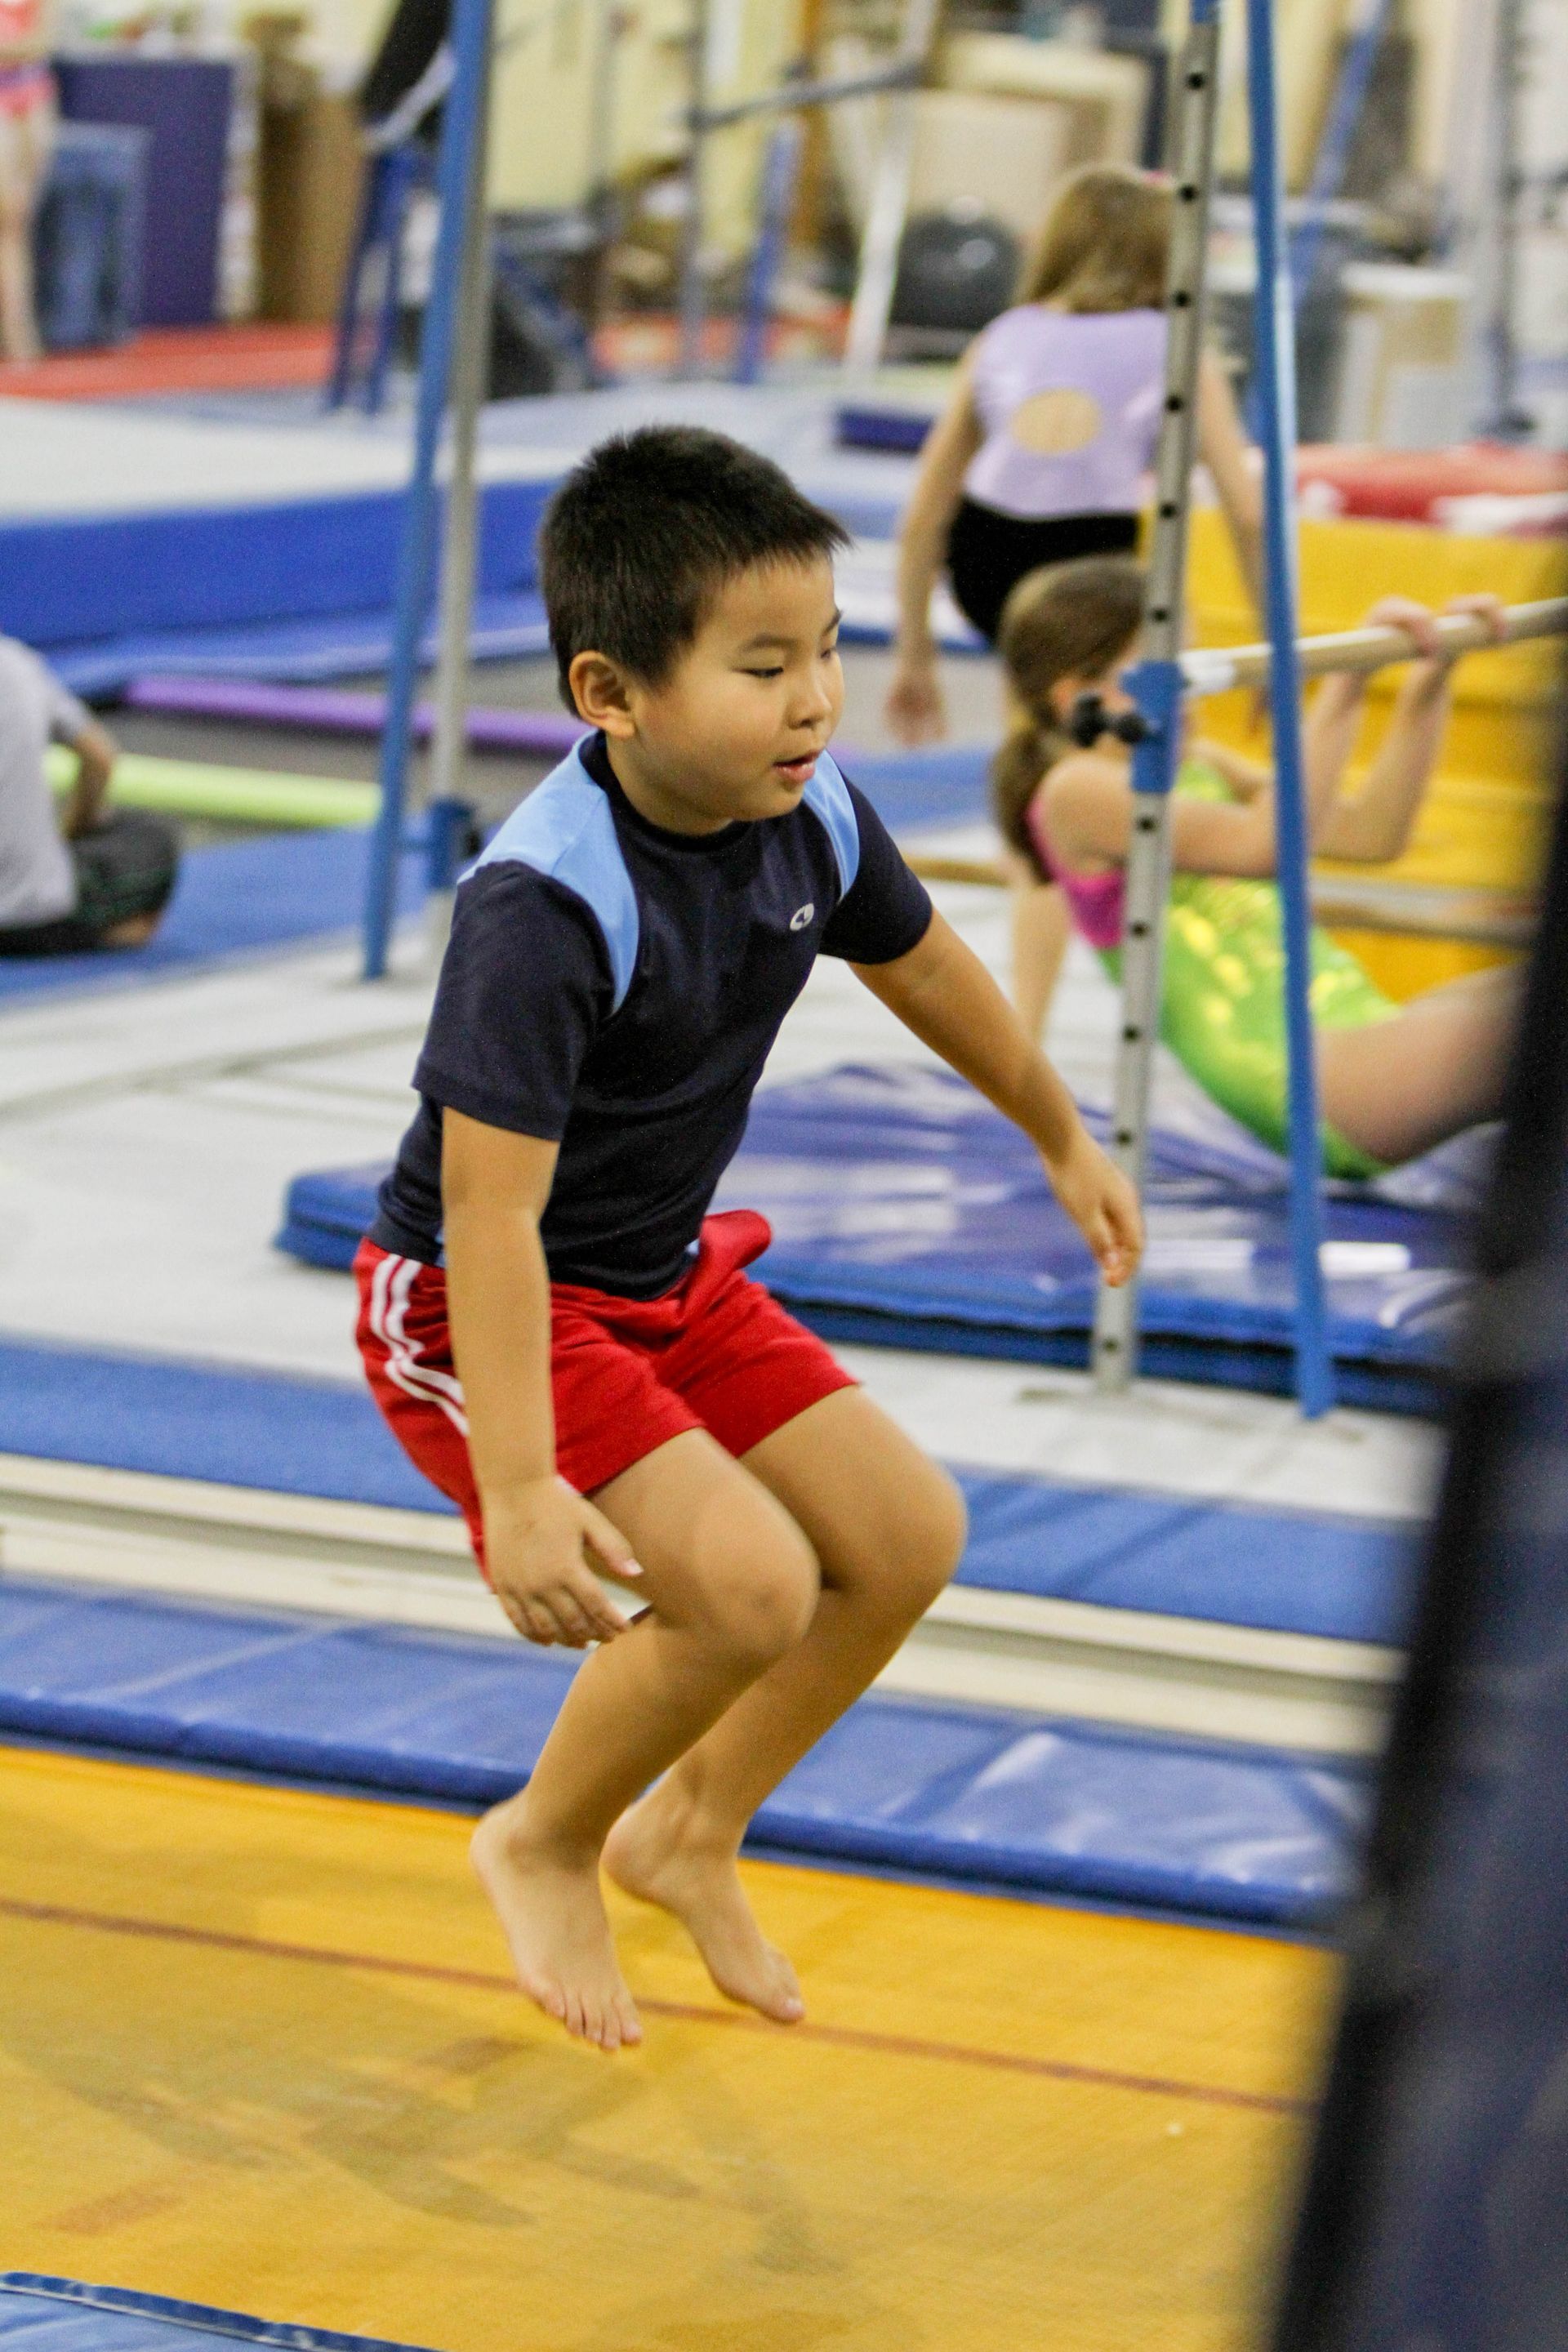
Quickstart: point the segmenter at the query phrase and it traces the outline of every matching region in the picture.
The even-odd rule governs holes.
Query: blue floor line
[[[1397,1523],[1288,1511],[961,1468],[972,1533],[959,1580],[979,1588],[1342,1639],[1398,1643],[1404,1633],[1415,1559],[1414,1531]],[[12,1339],[0,1340],[0,1452],[359,1503],[449,1513],[451,1507],[413,1469],[364,1390],[345,1382]]]
[[[1320,1926],[1343,1898],[1368,1800],[1371,1776],[1356,1765],[871,1693],[843,1717],[757,1812],[751,1842],[756,1851],[936,1874],[963,1883],[1158,1907],[1261,1925]],[[0,1579],[0,1734],[116,1747],[137,1754],[469,1804],[497,1801],[527,1779],[574,1669],[572,1660],[496,1641],[338,1621],[274,1609],[222,1609],[135,1594]]]

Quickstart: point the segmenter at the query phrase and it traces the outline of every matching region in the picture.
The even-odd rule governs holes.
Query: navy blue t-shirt
[[[387,1249],[435,1264],[440,1255],[442,1108],[500,1129],[561,1143],[542,1234],[552,1279],[634,1297],[656,1297],[682,1276],[715,1187],[741,1141],[751,1097],[780,1025],[821,952],[871,965],[903,956],[926,934],[931,904],[873,809],[826,754],[794,812],[698,836],[668,832],[642,818],[618,786],[600,735],[586,741],[518,807],[460,886],[428,1032],[414,1078],[421,1106],[382,1192],[373,1239]]]

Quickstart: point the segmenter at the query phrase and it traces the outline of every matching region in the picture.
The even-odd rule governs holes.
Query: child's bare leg
[[[1041,882],[1023,858],[1011,852],[1007,856],[1010,881],[1012,996],[1019,1019],[1031,1042],[1037,1042],[1044,1033],[1072,929],[1065,895],[1058,884]]]
[[[963,1547],[964,1508],[952,1483],[859,1391],[844,1391],[821,1401],[749,1453],[744,1465],[780,1501],[810,1538],[821,1566],[822,1586],[808,1633],[745,1692],[615,1830],[605,1849],[605,1869],[625,1889],[668,1907],[687,1924],[721,1990],[786,2022],[803,2014],[798,1986],[788,1961],[763,1940],[744,1898],[736,1865],[742,1837],[756,1807],[877,1675],[952,1575]]]
[[[34,300],[31,243],[32,218],[36,192],[47,154],[47,135],[38,111],[0,124],[0,358],[28,363],[40,356]]]
[[[1399,1163],[1499,1113],[1517,1005],[1517,974],[1509,968],[1483,971],[1412,1000],[1396,1016],[1359,1029],[1319,1031],[1317,1040],[1321,1114],[1351,1143],[1391,1166]]]
[[[701,1433],[689,1433],[662,1446],[600,1492],[595,1500],[632,1544],[651,1612],[586,1660],[573,1685],[525,1790],[487,1814],[474,1835],[474,1864],[500,1917],[524,1990],[573,2032],[609,2049],[640,2037],[635,2009],[616,1964],[598,1885],[599,1855],[611,1825],[648,1783],[683,1753],[742,1690],[805,1634],[817,1594],[816,1565],[805,1537],[767,1490]]]

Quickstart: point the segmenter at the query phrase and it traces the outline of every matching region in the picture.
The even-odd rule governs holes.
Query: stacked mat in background
[[[828,1339],[1036,1362],[1083,1363],[1094,1307],[1094,1268],[1025,1137],[953,1076],[912,1068],[847,1066],[758,1093],[743,1143],[715,1204],[751,1207],[768,1216],[775,1237],[758,1271],[773,1292]],[[1290,1386],[1294,1319],[1284,1163],[1220,1114],[1194,1106],[1186,1130],[1160,1129],[1152,1145],[1147,1197],[1149,1245],[1141,1296],[1143,1365],[1150,1373],[1284,1393]],[[1465,1140],[1375,1186],[1331,1186],[1326,1207],[1331,1338],[1344,1402],[1401,1411],[1433,1411],[1465,1292],[1464,1219],[1476,1196],[1478,1148]],[[279,1245],[310,1265],[344,1268],[372,1217],[382,1166],[303,1173],[289,1186]]]

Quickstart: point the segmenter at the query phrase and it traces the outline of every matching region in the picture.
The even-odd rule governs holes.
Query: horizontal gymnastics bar
[[[1527,949],[1533,938],[1534,918],[1529,903],[1519,897],[1445,886],[1412,886],[1334,876],[1314,877],[1311,893],[1313,919],[1329,925],[1395,936],[1447,940],[1512,950]],[[1002,860],[911,851],[906,861],[921,880],[987,887],[1005,887],[1011,878]]]
[[[718,106],[694,110],[688,118],[689,125],[703,133],[770,113],[789,112],[920,87],[925,68],[920,60],[909,60],[883,69],[837,79],[790,82],[745,99]]]
[[[1405,631],[1382,625],[1299,639],[1297,657],[1303,678],[1337,671],[1365,674],[1420,656]],[[1205,649],[1183,655],[1180,665],[1188,692],[1200,697],[1268,683],[1273,654],[1267,645],[1227,649]],[[1568,633],[1568,598],[1553,598],[1506,608],[1501,643],[1511,644]],[[1458,614],[1436,616],[1438,644],[1453,654],[1495,648],[1500,642],[1483,622]]]

